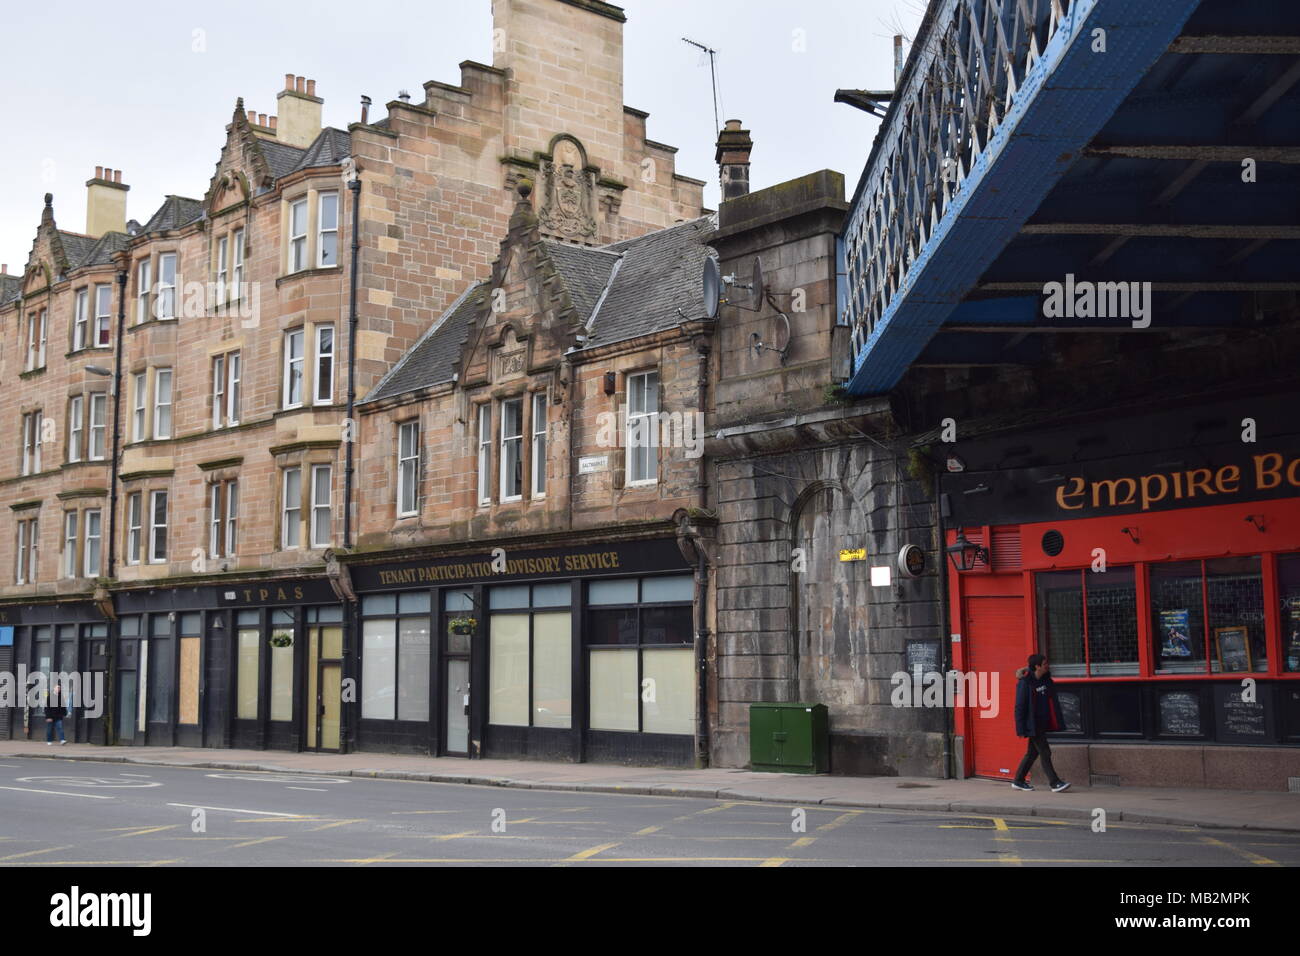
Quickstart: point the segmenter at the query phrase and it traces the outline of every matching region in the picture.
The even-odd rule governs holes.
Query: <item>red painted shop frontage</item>
[[[958,443],[954,453],[965,469],[942,477],[944,532],[951,563],[949,600],[953,666],[964,672],[995,671],[999,674],[997,716],[983,718],[974,706],[954,711],[966,775],[1011,780],[1024,748],[1014,729],[1015,672],[1034,651],[1048,656],[1068,729],[1052,736],[1055,765],[1064,778],[1078,783],[1281,790],[1300,787],[1300,420],[1300,394],[1243,400],[1011,433]]]

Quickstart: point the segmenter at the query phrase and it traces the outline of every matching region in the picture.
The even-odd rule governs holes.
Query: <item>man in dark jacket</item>
[[[66,745],[66,740],[62,721],[67,714],[66,703],[61,683],[56,683],[53,689],[47,696],[45,703],[45,716],[47,728],[47,745],[53,745],[53,733],[57,729],[61,745]]]
[[[1027,751],[1019,766],[1012,784],[1015,790],[1034,790],[1027,778],[1033,764],[1041,755],[1043,769],[1047,775],[1053,792],[1061,792],[1069,788],[1070,784],[1060,779],[1052,764],[1050,747],[1046,736],[1048,732],[1064,729],[1064,722],[1051,677],[1047,660],[1043,654],[1033,654],[1028,657],[1028,666],[1017,671],[1018,680],[1015,706],[1015,719],[1017,736],[1028,738]]]

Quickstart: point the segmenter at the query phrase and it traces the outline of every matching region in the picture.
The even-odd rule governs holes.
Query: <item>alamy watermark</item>
[[[607,448],[683,448],[688,459],[700,458],[704,450],[704,415],[698,411],[685,411],[641,413],[628,413],[626,405],[621,405],[618,412],[602,412],[597,415],[596,445]]]
[[[75,672],[55,672],[48,675],[42,671],[28,672],[25,664],[20,664],[16,673],[0,670],[0,708],[24,706],[33,709],[45,706],[48,694],[55,684],[61,685],[63,699],[69,707],[81,708],[88,719],[102,716],[104,699],[104,675],[102,671]]]
[[[1133,328],[1148,328],[1151,323],[1152,282],[1122,281],[1107,282],[1077,281],[1072,273],[1067,273],[1064,282],[1048,282],[1043,286],[1044,301],[1042,305],[1043,315],[1048,318],[1129,318]]]
[[[978,709],[982,718],[997,718],[999,711],[999,674],[995,671],[980,671],[962,672],[954,669],[946,672],[924,671],[918,664],[911,673],[904,671],[895,672],[891,677],[891,704],[895,707],[970,707]]]

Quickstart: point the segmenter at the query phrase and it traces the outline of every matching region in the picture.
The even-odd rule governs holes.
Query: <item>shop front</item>
[[[68,742],[104,742],[103,708],[106,679],[109,624],[98,605],[88,601],[67,601],[42,604],[11,604],[0,607],[0,674],[4,674],[5,692],[0,703],[0,739],[42,741],[46,735],[44,697],[58,679],[63,685],[70,716],[64,721],[64,732]]]
[[[115,595],[118,618],[114,651],[112,704],[116,739],[119,744],[292,750],[338,748],[340,694],[323,693],[322,668],[331,663],[337,670],[325,669],[325,680],[337,679],[342,659],[343,606],[323,577],[184,588],[135,589]]]
[[[695,752],[697,701],[695,626],[695,578],[673,538],[523,550],[508,548],[382,564],[351,563],[349,576],[358,596],[360,660],[356,737],[359,750],[690,766]]]
[[[1024,748],[1014,732],[1015,671],[1033,651],[1048,656],[1067,725],[1057,736],[1061,774],[1086,774],[1095,783],[1286,790],[1300,774],[1300,439],[1293,413],[1297,396],[1255,399],[963,443],[957,453],[967,468],[943,478],[946,544],[956,572],[949,577],[954,666],[963,671],[996,671],[1001,679],[997,716],[983,717],[974,707],[956,710],[967,774],[1010,779]]]

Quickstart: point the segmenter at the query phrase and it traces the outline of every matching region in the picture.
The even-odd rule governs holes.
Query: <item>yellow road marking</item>
[[[183,862],[179,859],[169,859],[165,860],[99,860],[81,861],[73,860],[51,861],[24,861],[12,864],[16,866],[147,866],[164,865]]]
[[[581,851],[566,859],[565,862],[575,862],[588,860],[594,856],[604,851],[620,845],[618,842],[603,844]]]
[[[327,829],[351,824],[359,822],[365,822],[367,821],[359,817],[358,819],[342,820],[324,824],[323,825],[311,828],[310,832],[315,832]]]
[[[170,825],[164,825],[151,827],[135,828],[129,832],[120,833],[118,837],[128,837],[144,835],[176,828],[180,826],[179,824],[174,824]]]
[[[1008,834],[1010,829],[1004,819],[1000,817],[991,817],[995,829],[1001,834],[994,837],[994,842],[1013,844],[1014,840]],[[1021,858],[1013,853],[997,856],[1000,862],[1013,866],[1022,866],[1023,862]]]
[[[820,831],[825,831],[835,829],[850,821],[857,816],[861,815],[862,811],[853,811],[842,814],[830,822],[816,828]]]
[[[1203,843],[1224,848],[1238,854],[1256,865],[1271,866],[1280,866],[1281,864],[1268,858],[1244,849],[1238,848],[1218,839],[1204,835],[1201,839]]]
[[[641,836],[646,835],[660,831],[663,827],[659,826],[648,826],[636,832],[634,835]]]
[[[802,837],[797,839],[791,844],[791,848],[794,848],[808,846],[815,842],[817,838],[815,837]]]
[[[430,810],[408,811],[392,811],[391,815],[415,815],[438,814],[459,813],[468,812],[472,809],[476,810],[479,808],[466,808],[462,810]]]
[[[71,848],[71,845],[66,845],[18,853],[2,857],[0,857],[0,861],[6,861],[58,851]]]
[[[270,836],[246,841],[241,843],[233,844],[231,848],[241,848],[288,838],[284,835],[278,836]]]

